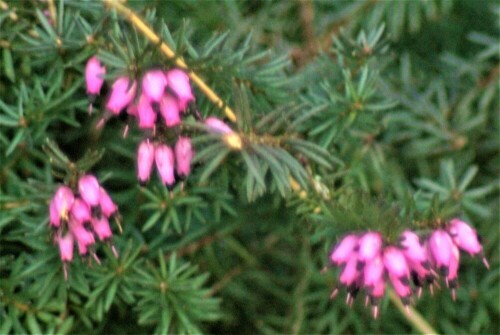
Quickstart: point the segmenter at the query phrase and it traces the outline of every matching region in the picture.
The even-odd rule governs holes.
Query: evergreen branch
[[[194,72],[190,70],[182,58],[177,57],[175,53],[141,18],[126,6],[122,4],[117,0],[102,0],[107,7],[113,8],[131,22],[133,26],[143,33],[153,44],[158,45],[165,56],[170,59],[173,60],[176,66],[186,71],[191,80],[194,82],[207,97],[210,101],[223,110],[226,115],[231,121],[236,122],[236,116],[230,107],[226,105],[218,95]]]
[[[423,334],[438,334],[438,332],[432,328],[432,326],[412,307],[408,307],[409,312],[407,312],[406,308],[403,304],[400,299],[395,293],[392,289],[389,292],[389,297],[391,301],[406,318],[411,324]]]

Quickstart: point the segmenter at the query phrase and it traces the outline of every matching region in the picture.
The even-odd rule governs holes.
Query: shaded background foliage
[[[498,206],[499,128],[499,3],[492,1],[228,1],[160,0],[127,4],[149,22],[157,33],[238,112],[239,120],[235,126],[247,143],[243,152],[230,152],[219,141],[198,131],[191,118],[182,125],[193,135],[199,161],[183,192],[177,187],[172,198],[154,177],[147,187],[139,187],[135,177],[135,153],[142,134],[135,128],[125,140],[121,136],[123,122],[113,118],[101,132],[95,129],[97,116],[88,117],[83,75],[85,61],[96,52],[108,66],[108,78],[125,73],[138,76],[151,66],[172,67],[172,61],[166,59],[129,24],[97,1],[0,1],[0,155],[0,333],[72,333],[76,332],[121,333],[155,332],[164,333],[405,333],[419,331],[387,298],[383,299],[381,319],[374,321],[359,301],[350,310],[341,299],[327,299],[336,282],[335,273],[320,274],[332,244],[347,230],[378,229],[393,233],[417,220],[458,215],[470,221],[482,236],[491,270],[485,270],[477,259],[462,257],[457,302],[453,302],[447,289],[423,296],[414,307],[438,333],[499,333],[499,210]],[[102,160],[92,167],[121,209],[124,232],[113,239],[121,255],[116,261],[106,247],[98,250],[104,265],[89,267],[77,259],[71,264],[69,281],[65,284],[56,248],[52,245],[48,223],[48,201],[61,179],[53,176],[53,167],[43,146],[49,138],[72,160],[78,160],[88,151],[106,149]],[[195,88],[198,108],[202,115],[224,115]],[[52,3],[55,7],[56,23],[43,13]],[[300,181],[301,187],[290,186],[289,174]]]

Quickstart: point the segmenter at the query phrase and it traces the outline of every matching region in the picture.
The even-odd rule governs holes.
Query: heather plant
[[[0,1],[0,333],[124,333],[237,333],[350,334],[354,333],[495,334],[500,331],[498,167],[499,161],[499,4],[493,1],[452,0],[372,1],[164,1],[78,0]]]

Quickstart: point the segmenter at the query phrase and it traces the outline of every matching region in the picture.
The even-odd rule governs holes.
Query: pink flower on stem
[[[191,161],[194,155],[190,138],[186,137],[180,137],[177,141],[174,149],[175,153],[176,169],[178,175],[182,177],[186,177],[190,174],[191,166]]]
[[[365,264],[363,268],[363,279],[364,279],[363,283],[365,287],[370,287],[374,286],[382,280],[383,280],[384,268],[383,260],[380,254],[375,257],[375,258]]]
[[[433,232],[429,238],[428,243],[429,250],[433,260],[436,268],[440,270],[442,274],[447,275],[449,271],[450,261],[451,263],[453,249],[454,245],[452,240],[449,234],[445,230],[439,229]]]
[[[99,240],[104,241],[112,237],[112,232],[109,223],[108,219],[106,217],[102,217],[97,219],[92,220],[92,227],[97,236],[98,236]]]
[[[173,127],[181,123],[179,106],[178,102],[175,98],[168,94],[166,94],[161,98],[160,103],[160,107],[159,105],[160,112],[164,119],[167,127]]]
[[[382,238],[380,233],[372,232],[367,232],[360,237],[358,243],[359,248],[358,253],[358,262],[364,263],[370,261],[379,255],[381,251],[382,243]]]
[[[393,276],[397,278],[409,278],[409,274],[410,274],[408,265],[403,253],[399,248],[393,246],[389,246],[384,249],[383,258],[384,265],[386,269],[388,274]]]
[[[90,221],[92,216],[91,211],[89,207],[86,202],[79,198],[76,198],[71,208],[71,215],[73,220],[80,224],[83,224]]]
[[[54,200],[51,200],[49,207],[49,222],[52,228],[58,228],[60,225],[60,217],[55,204]]]
[[[139,128],[143,129],[154,128],[157,116],[147,96],[142,94],[139,99],[137,107],[137,114],[139,121]]]
[[[342,238],[339,244],[337,244],[333,250],[330,255],[330,261],[336,265],[340,265],[346,263],[355,253],[354,249],[356,248],[358,241],[358,237],[354,234],[350,234]]]
[[[59,247],[61,261],[66,262],[71,262],[73,258],[74,239],[72,234],[68,233],[63,237],[58,238],[57,242]]]
[[[476,230],[466,223],[458,219],[452,219],[448,226],[448,231],[454,242],[458,247],[473,256],[478,254],[482,254],[483,249],[478,237]],[[483,262],[489,270],[489,264],[484,256],[483,258]]]
[[[77,242],[79,250],[80,255],[87,255],[88,251],[88,247],[94,244],[95,240],[93,234],[89,231],[81,224],[71,221],[69,225],[69,229],[71,234],[73,235]]]
[[[378,304],[381,298],[384,296],[385,292],[385,281],[383,277],[381,279],[374,283],[374,284],[369,292],[369,299],[371,303],[372,307],[373,318],[377,320],[378,314]]]
[[[180,110],[184,111],[190,101],[194,101],[194,95],[193,95],[189,80],[189,76],[183,71],[179,69],[172,69],[166,73],[166,76],[169,88],[175,93],[179,103]]]
[[[100,204],[101,211],[103,215],[107,218],[108,218],[112,215],[117,212],[118,208],[109,195],[104,189],[104,188],[100,187],[99,206]]]
[[[210,117],[205,120],[204,124],[208,127],[209,131],[220,134],[230,134],[234,132],[228,125],[221,120],[215,117]]]
[[[138,156],[137,160],[138,168],[138,178],[141,183],[144,183],[149,180],[152,169],[153,163],[155,159],[155,146],[148,139],[141,142],[138,149]]]
[[[85,76],[87,91],[88,95],[98,95],[101,89],[104,82],[104,75],[106,74],[106,70],[105,66],[102,66],[100,60],[95,56],[93,56],[87,61],[85,71]]]
[[[155,150],[155,160],[156,164],[160,177],[162,181],[167,187],[172,187],[175,181],[174,166],[174,154],[172,149],[168,146],[163,144],[159,144]]]
[[[80,177],[78,185],[79,192],[82,199],[91,207],[98,206],[100,199],[100,186],[98,180],[92,175],[85,175]]]
[[[123,76],[118,78],[114,83],[111,88],[111,93],[108,100],[106,104],[106,108],[112,113],[116,115],[120,113],[122,109],[123,109],[129,105],[135,97],[137,85],[135,80],[131,81],[128,77]]]
[[[155,102],[159,102],[163,95],[167,84],[167,79],[164,72],[161,70],[151,70],[146,72],[142,79],[142,93],[148,97],[151,101]]]
[[[68,221],[69,217],[69,213],[73,204],[74,200],[74,195],[72,191],[69,187],[65,186],[60,186],[56,191],[54,196],[52,200],[53,205],[51,204],[52,208],[51,210],[49,206],[49,211],[51,211],[51,224],[55,227],[59,227],[61,220]]]
[[[57,242],[58,242],[59,249],[61,261],[63,262],[64,277],[67,282],[68,275],[67,266],[66,262],[71,262],[73,258],[74,243],[74,239],[71,233],[67,233],[64,237],[59,237]]]

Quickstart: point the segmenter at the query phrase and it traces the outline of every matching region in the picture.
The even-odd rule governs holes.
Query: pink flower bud
[[[58,228],[60,225],[60,217],[55,204],[54,200],[51,200],[49,207],[49,216],[50,220],[49,221],[51,226],[55,228]]]
[[[364,286],[368,287],[376,285],[379,281],[383,280],[384,268],[382,257],[378,255],[373,259],[366,263],[363,269],[363,275],[364,283],[363,281]]]
[[[100,204],[101,210],[105,217],[108,218],[116,212],[118,208],[109,195],[102,187],[100,187],[100,191],[99,204]]]
[[[163,183],[167,186],[171,186],[175,183],[174,168],[174,154],[172,149],[168,146],[163,144],[159,144],[155,150],[155,160],[158,171],[161,179]]]
[[[74,195],[72,191],[69,187],[65,186],[60,186],[57,190],[53,198],[54,207],[53,210],[58,217],[63,220],[67,221],[69,217],[69,213],[73,204],[74,200]],[[54,216],[53,225],[57,225],[57,221]]]
[[[92,220],[92,227],[97,236],[98,236],[99,240],[104,241],[112,237],[112,233],[111,228],[110,228],[108,219],[104,217],[100,217],[102,218]]]
[[[339,280],[343,285],[348,286],[355,284],[361,274],[357,267],[357,263],[358,261],[356,252],[353,252],[347,261],[346,265],[341,273]]]
[[[83,200],[91,207],[99,205],[100,195],[100,187],[99,183],[96,178],[92,175],[85,175],[80,177],[78,185],[80,195]]]
[[[106,108],[114,114],[116,115],[120,113],[122,109],[126,107],[131,103],[135,96],[136,90],[137,85],[135,80],[131,82],[129,78],[124,76],[117,79],[112,86],[110,96],[106,104]]]
[[[87,62],[85,70],[85,76],[87,91],[88,94],[93,95],[98,95],[104,82],[104,76],[106,73],[106,68],[102,65],[97,57],[93,56]]]
[[[160,103],[160,112],[164,119],[167,127],[173,127],[181,123],[179,107],[178,101],[168,93],[161,98]]]
[[[407,278],[400,278],[396,276],[389,274],[389,279],[396,293],[401,299],[405,305],[409,305],[409,298],[411,294],[411,289]]]
[[[373,259],[380,254],[382,245],[382,238],[380,234],[375,232],[367,232],[360,237],[358,243],[359,247],[358,256],[358,260],[363,263],[369,261]]]
[[[229,134],[234,132],[228,125],[221,120],[215,117],[210,117],[205,120],[205,124],[211,132],[221,134]]]
[[[409,278],[409,274],[410,274],[408,265],[404,255],[401,250],[393,246],[389,246],[384,249],[383,258],[384,265],[389,275],[393,276],[396,278]]]
[[[427,254],[425,249],[420,242],[418,235],[411,231],[407,230],[402,233],[400,239],[400,243],[402,247],[402,251],[408,261],[422,263],[428,261]]]
[[[67,261],[71,262],[73,258],[74,239],[72,235],[73,234],[67,233],[64,237],[60,237],[58,240],[58,244],[60,253],[60,257],[63,262]]]
[[[91,211],[87,203],[79,198],[76,198],[71,208],[71,212],[72,218],[75,221],[80,224],[82,224],[91,220]]]
[[[142,93],[148,97],[151,101],[155,102],[159,102],[164,93],[167,83],[167,79],[163,71],[159,70],[150,70],[143,76],[142,83]]]
[[[373,287],[370,292],[369,295],[372,307],[372,311],[374,319],[377,319],[378,315],[378,303],[380,299],[384,296],[385,292],[385,281],[383,277],[381,279],[374,283]]]
[[[157,116],[148,98],[143,94],[142,94],[139,99],[137,107],[137,114],[139,121],[139,128],[144,129],[153,128],[155,124]]]
[[[92,233],[85,229],[83,225],[70,220],[69,228],[71,233],[77,241],[78,246],[80,255],[86,255],[88,250],[89,246],[95,243],[95,239]]]
[[[149,180],[152,169],[153,164],[155,157],[155,148],[153,142],[152,144],[149,140],[145,140],[140,143],[138,150],[138,157],[137,161],[138,167],[138,178],[140,182],[145,182]]]
[[[345,263],[353,256],[355,252],[354,250],[357,246],[358,241],[358,237],[353,234],[349,234],[342,239],[340,243],[336,245],[333,251],[330,255],[330,259],[333,264],[340,265]]]
[[[482,247],[478,239],[476,230],[466,223],[458,219],[454,219],[450,221],[448,228],[449,233],[452,238],[454,243],[461,249],[467,252],[471,255],[476,255],[482,251]]]
[[[180,110],[184,111],[190,101],[194,101],[194,96],[192,92],[190,84],[188,75],[184,71],[177,69],[172,69],[166,73],[167,82],[169,86],[176,95],[179,101]]]
[[[440,270],[445,274],[449,271],[450,261],[451,263],[453,249],[454,245],[452,240],[449,234],[445,230],[439,229],[433,232],[429,238],[428,243],[429,250],[436,267]]]
[[[186,137],[179,137],[178,141],[177,141],[174,149],[175,151],[176,170],[178,175],[187,177],[190,173],[191,167],[191,161],[193,157],[194,153],[193,152],[190,138]]]

